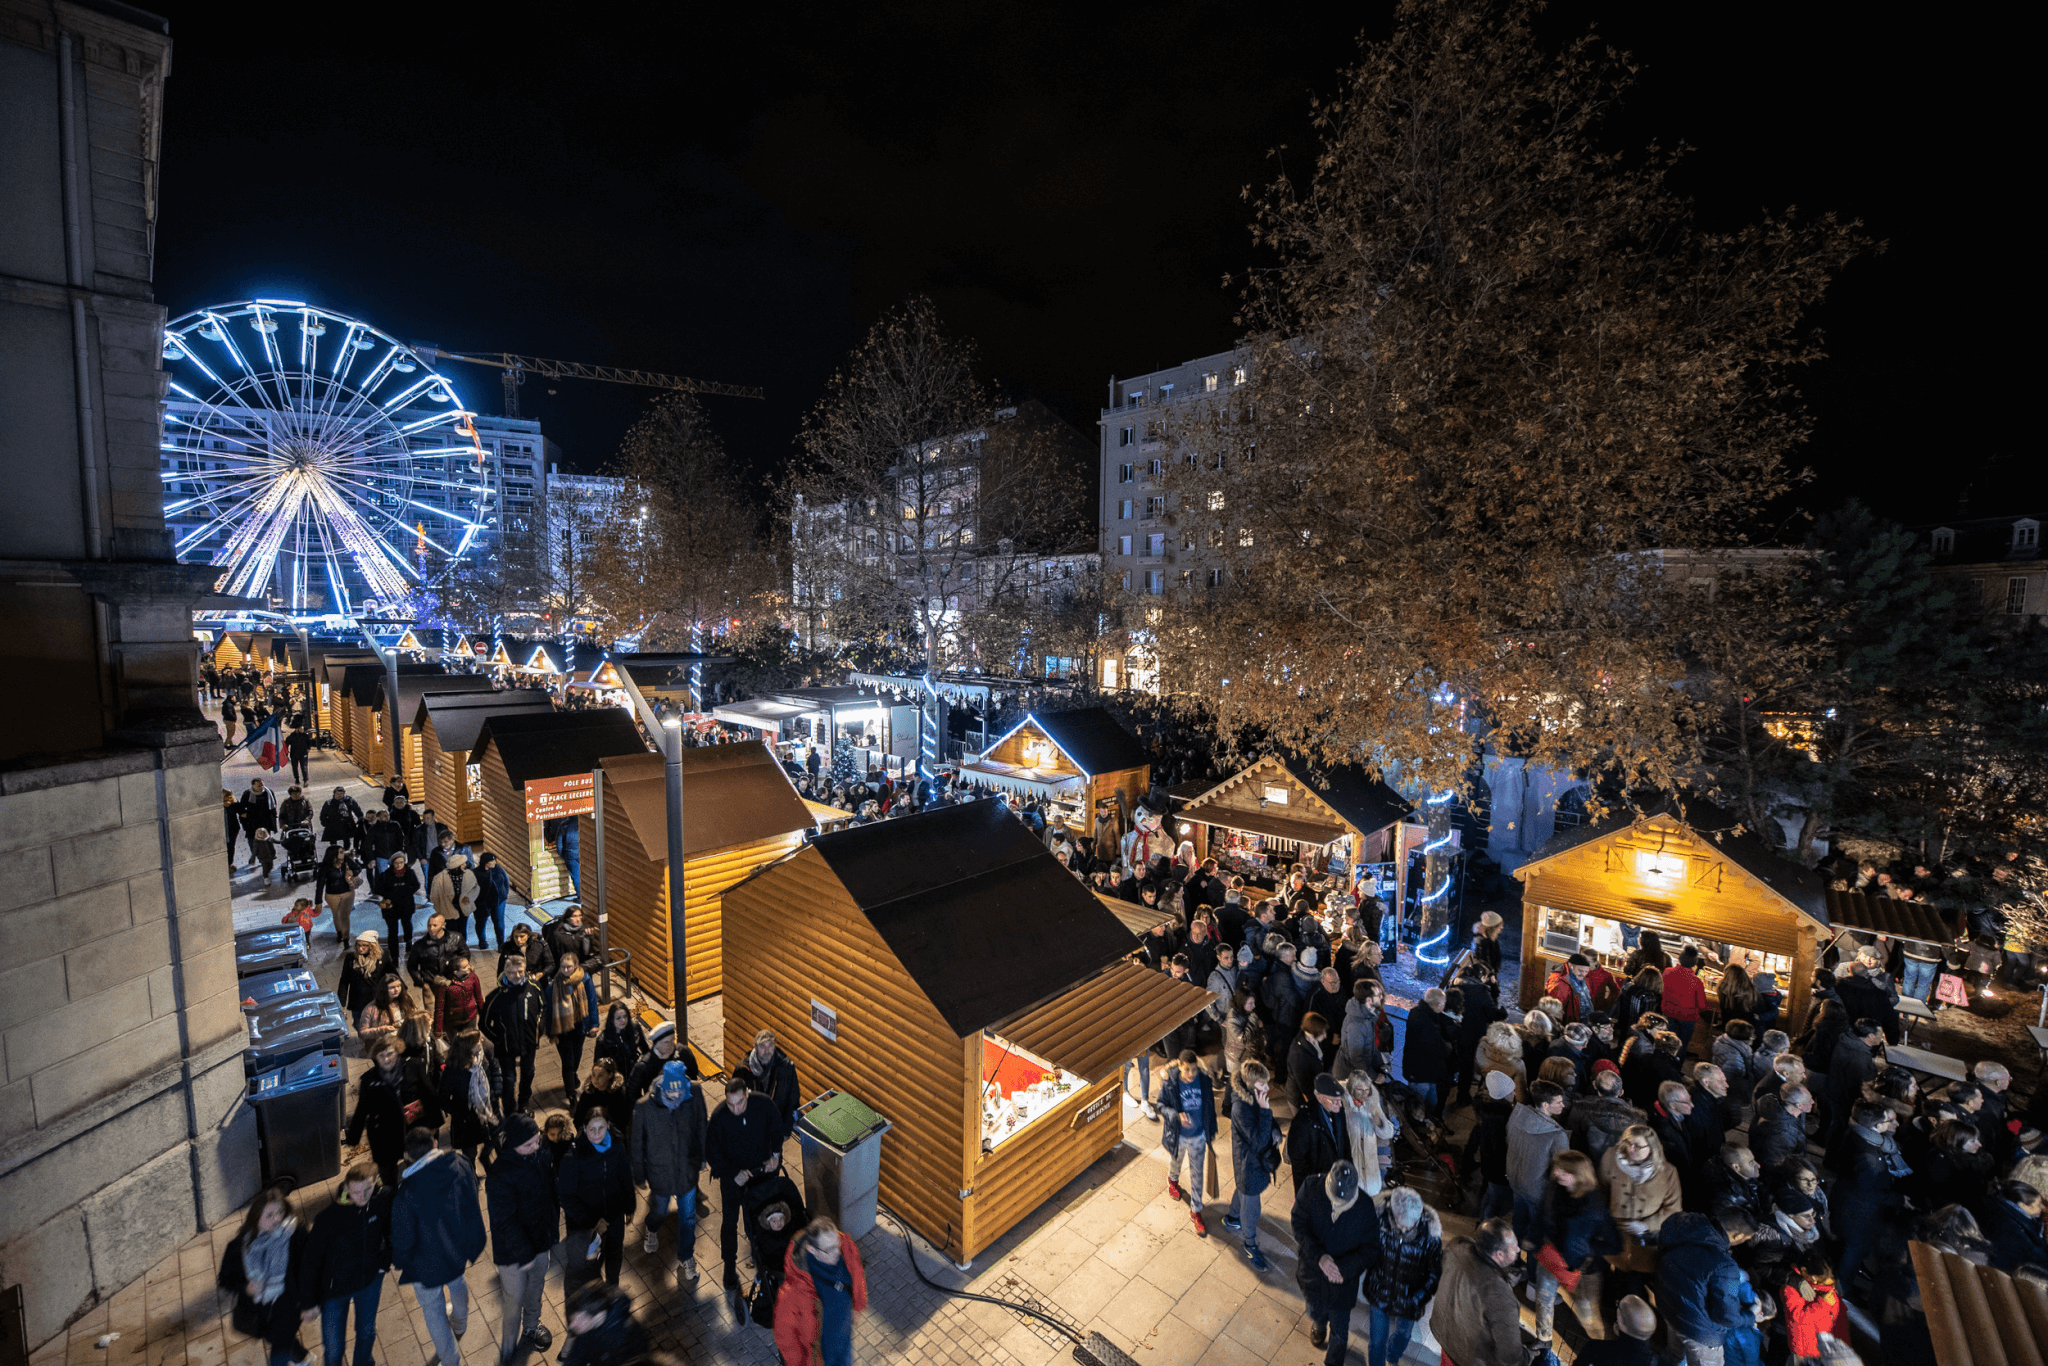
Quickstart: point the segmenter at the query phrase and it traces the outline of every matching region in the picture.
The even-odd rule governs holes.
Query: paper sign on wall
[[[837,1042],[837,1016],[835,1010],[812,997],[810,1022],[813,1028],[828,1041]]]

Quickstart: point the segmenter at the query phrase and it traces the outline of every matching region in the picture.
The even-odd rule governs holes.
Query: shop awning
[[[1206,1007],[1215,997],[1205,989],[1123,959],[1101,974],[1040,1006],[990,1028],[990,1032],[1093,1084],[1114,1074],[1121,1065]]]
[[[1074,774],[1058,774],[1043,770],[1021,768],[990,761],[981,761],[963,765],[960,772],[964,780],[1001,789],[1034,798],[1079,797],[1083,780]]]
[[[1326,845],[1350,833],[1341,825],[1284,815],[1270,809],[1248,810],[1205,802],[1183,808],[1173,819],[1191,821],[1314,846]]]
[[[1180,917],[1170,909],[1127,901],[1097,892],[1096,896],[1132,933],[1141,937],[1159,923],[1168,922],[1178,923]]]
[[[1954,1253],[1917,1241],[1909,1243],[1910,1258],[1919,1284],[1929,1334],[1938,1366],[1973,1366],[2009,1363],[2013,1366],[2037,1366],[2043,1359],[2041,1344],[2048,1341],[2048,1291],[1986,1266],[1979,1266]]]
[[[744,701],[714,707],[712,715],[717,719],[732,724],[779,732],[781,722],[793,717],[807,714],[810,709],[788,703],[768,701]]]
[[[1961,937],[1959,927],[1944,913],[1928,903],[1870,896],[1862,893],[1832,889],[1825,892],[1830,926],[1836,931],[1852,931],[1946,947]]]

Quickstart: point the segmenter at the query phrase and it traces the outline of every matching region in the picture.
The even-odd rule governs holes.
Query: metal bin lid
[[[842,1152],[849,1151],[861,1143],[888,1130],[892,1124],[855,1097],[839,1091],[828,1091],[797,1110],[796,1127],[810,1137]]]
[[[339,1086],[345,1084],[345,1068],[339,1054],[319,1053],[260,1075],[250,1081],[250,1099],[263,1100],[314,1089],[327,1085]]]

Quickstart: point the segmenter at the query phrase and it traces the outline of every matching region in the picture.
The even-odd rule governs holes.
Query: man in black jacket
[[[315,1218],[297,1269],[300,1305],[320,1308],[324,1357],[335,1364],[343,1360],[350,1307],[355,1308],[357,1366],[369,1366],[373,1358],[376,1318],[386,1272],[391,1264],[392,1193],[380,1185],[374,1164],[360,1163],[348,1169],[334,1201]]]
[[[1852,1106],[1839,1165],[1840,1179],[1830,1193],[1833,1223],[1844,1243],[1836,1265],[1838,1287],[1845,1298],[1861,1298],[1853,1276],[1886,1231],[1886,1209],[1897,1181],[1911,1174],[1893,1137],[1898,1125],[1897,1115],[1882,1101],[1861,1101]]]
[[[1812,1093],[1803,1083],[1782,1088],[1777,1094],[1765,1097],[1758,1102],[1750,1131],[1750,1146],[1765,1172],[1775,1171],[1788,1159],[1805,1153],[1807,1146],[1806,1117],[1815,1108]]]
[[[746,1083],[735,1078],[728,1082],[725,1101],[711,1116],[707,1127],[706,1158],[710,1174],[721,1183],[721,1214],[720,1250],[723,1263],[723,1286],[737,1288],[738,1231],[741,1214],[752,1202],[753,1192],[748,1190],[749,1183],[781,1171],[779,1116],[770,1097],[750,1091]]]
[[[429,915],[425,934],[413,945],[407,955],[407,964],[414,981],[426,994],[431,1003],[434,987],[445,985],[452,979],[452,958],[463,946],[463,941],[447,933],[445,918],[437,912]]]
[[[554,1157],[535,1121],[527,1114],[508,1115],[501,1131],[499,1152],[486,1180],[491,1247],[500,1282],[503,1322],[500,1337],[500,1366],[508,1366],[522,1346],[545,1353],[553,1336],[540,1322],[543,1288],[560,1225]]]
[[[1443,1100],[1442,1087],[1454,1077],[1448,1056],[1456,1031],[1443,1012],[1447,997],[1441,988],[1429,988],[1410,1011],[1406,1023],[1401,1062],[1402,1078],[1424,1102],[1432,1116],[1441,1115]]]
[[[1379,1262],[1382,1252],[1378,1212],[1372,1200],[1363,1195],[1357,1170],[1349,1160],[1339,1160],[1317,1181],[1298,1188],[1290,1221],[1298,1247],[1298,1277],[1312,1322],[1311,1345],[1325,1349],[1325,1366],[1341,1366],[1348,1352],[1350,1319],[1364,1273]]]
[[[1854,967],[1838,975],[1835,990],[1850,1020],[1870,1019],[1878,1023],[1885,1041],[1895,1043],[1901,1042],[1900,1018],[1897,1011],[1898,995],[1893,980],[1885,968],[1884,955],[1873,947],[1859,951]]]
[[[329,843],[340,843],[354,847],[361,839],[364,821],[362,808],[347,792],[344,787],[336,786],[328,801],[321,806],[320,817],[323,839]]]
[[[1310,1180],[1319,1180],[1349,1149],[1342,1112],[1342,1086],[1327,1072],[1314,1078],[1312,1098],[1305,1101],[1289,1124],[1286,1141],[1286,1153],[1297,1195]]]
[[[765,1095],[773,1102],[779,1121],[776,1141],[779,1146],[790,1137],[800,1099],[799,1082],[794,1064],[779,1048],[772,1030],[764,1028],[757,1033],[751,1051],[732,1070],[733,1079],[745,1082],[749,1090]]]
[[[689,1078],[694,1083],[701,1081],[694,1053],[690,1048],[684,1047],[673,1023],[664,1022],[656,1027],[650,1039],[651,1051],[636,1062],[626,1083],[628,1097],[635,1103],[645,1097],[669,1060],[681,1060]]]
[[[1877,1076],[1876,1050],[1884,1041],[1882,1025],[1871,1017],[1856,1018],[1850,1029],[1836,1044],[1827,1075],[1827,1095],[1833,1120],[1826,1147],[1832,1150],[1842,1131],[1849,1123],[1852,1109],[1864,1099],[1863,1085]]]
[[[412,1284],[430,1335],[442,1363],[460,1362],[459,1338],[466,1332],[470,1305],[464,1269],[484,1252],[487,1240],[472,1167],[459,1153],[437,1148],[432,1130],[416,1127],[407,1132],[407,1154],[411,1161],[403,1171],[392,1214],[392,1251],[402,1284]]]
[[[595,970],[598,965],[596,938],[585,930],[583,908],[577,904],[571,904],[562,917],[547,926],[543,933],[544,940],[555,961],[559,962],[566,953],[574,953],[579,964],[586,965],[586,970]]]
[[[277,800],[275,795],[266,789],[263,780],[259,777],[254,779],[237,802],[239,819],[245,836],[252,836],[257,829],[263,829],[276,833],[279,829]]]
[[[530,1112],[536,1055],[543,1029],[544,999],[539,987],[527,976],[525,958],[515,955],[505,959],[499,985],[489,994],[484,1003],[479,1029],[490,1042],[503,1078],[503,1094],[516,1110]]]

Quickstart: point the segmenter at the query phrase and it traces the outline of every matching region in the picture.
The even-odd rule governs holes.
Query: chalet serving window
[[[1088,1086],[1087,1081],[992,1034],[983,1035],[982,1090],[982,1150],[987,1153]],[[1113,661],[1105,661],[1105,682],[1113,674]]]

